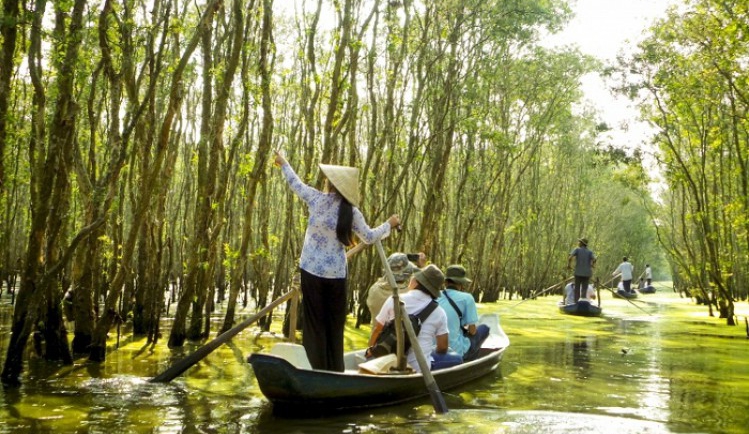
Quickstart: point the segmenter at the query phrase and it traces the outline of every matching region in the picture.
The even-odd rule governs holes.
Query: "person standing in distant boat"
[[[649,264],[646,264],[645,269],[645,277],[646,283],[648,287],[651,286],[652,282],[652,272],[651,268]]]
[[[627,293],[632,293],[631,284],[633,278],[634,266],[628,261],[628,257],[624,256],[623,260],[612,274],[613,277],[621,273],[621,281],[623,286],[623,290]]]
[[[369,227],[359,209],[358,168],[320,164],[320,168],[326,177],[326,192],[322,192],[303,183],[282,155],[276,151],[274,164],[280,167],[283,175],[293,192],[305,202],[310,212],[300,259],[303,318],[303,344],[312,368],[340,372],[344,371],[343,350],[343,337],[347,311],[347,265],[345,248],[354,242],[354,233],[365,242],[370,244],[389,235],[392,228],[401,224],[398,215],[393,215],[384,223],[373,229]]]
[[[585,237],[578,240],[578,247],[571,251],[568,257],[568,269],[572,269],[572,260],[575,259],[574,278],[575,279],[574,286],[575,290],[574,301],[577,302],[581,296],[581,289],[588,287],[597,259],[593,251],[588,249],[588,241]]]

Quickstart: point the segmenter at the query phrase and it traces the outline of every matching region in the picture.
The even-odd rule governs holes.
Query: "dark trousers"
[[[340,372],[344,371],[343,352],[343,338],[347,312],[346,307],[346,279],[330,279],[322,278],[301,270],[301,282],[303,313],[303,344],[312,368]]]
[[[581,290],[584,290],[587,295],[587,290],[590,280],[590,276],[577,276],[576,274],[574,288],[575,292],[575,303],[581,298]]]
[[[631,287],[631,279],[629,280],[622,280],[623,288],[625,292],[632,292]]]
[[[470,361],[475,359],[479,354],[480,349],[482,344],[487,338],[489,336],[490,330],[488,326],[484,324],[481,324],[476,327],[476,333],[469,336],[470,343],[470,347],[463,357],[463,361]]]

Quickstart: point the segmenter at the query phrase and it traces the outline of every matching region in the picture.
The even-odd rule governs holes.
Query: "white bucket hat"
[[[320,164],[319,167],[338,192],[349,202],[355,207],[358,207],[360,198],[358,184],[358,176],[359,172],[358,168],[346,166]]]

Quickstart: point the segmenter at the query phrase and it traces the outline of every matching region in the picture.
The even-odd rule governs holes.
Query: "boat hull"
[[[420,373],[393,373],[376,375],[359,373],[358,364],[364,360],[364,349],[344,354],[345,372],[336,372],[312,369],[299,364],[293,364],[280,355],[255,353],[248,358],[262,393],[273,405],[274,414],[289,417],[319,416],[336,412],[394,405],[429,395],[424,378]],[[491,332],[480,351],[479,358],[446,369],[431,371],[440,390],[450,390],[496,371],[510,341],[499,325],[497,316],[495,324],[489,324]]]
[[[601,307],[594,305],[587,301],[582,300],[578,301],[578,302],[566,305],[561,303],[559,304],[559,308],[562,313],[573,315],[591,317],[596,317],[601,315],[602,311]]]
[[[620,289],[613,293],[614,297],[618,298],[629,299],[633,299],[637,298],[637,292],[633,291],[627,292],[623,290]]]
[[[268,354],[252,354],[249,359],[262,392],[273,404],[275,413],[291,414],[300,413],[316,413],[369,408],[396,404],[412,400],[429,394],[421,374],[393,375],[369,375],[351,371],[341,373],[328,371],[299,369],[280,357]],[[448,390],[482,377],[496,370],[504,353],[504,349],[493,350],[476,360],[446,369],[432,372],[440,390]]]

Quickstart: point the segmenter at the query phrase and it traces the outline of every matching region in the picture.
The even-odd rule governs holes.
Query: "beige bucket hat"
[[[358,168],[346,166],[331,165],[325,164],[320,164],[319,167],[338,192],[349,202],[354,206],[358,207],[360,198],[358,184],[358,178],[359,172]]]

